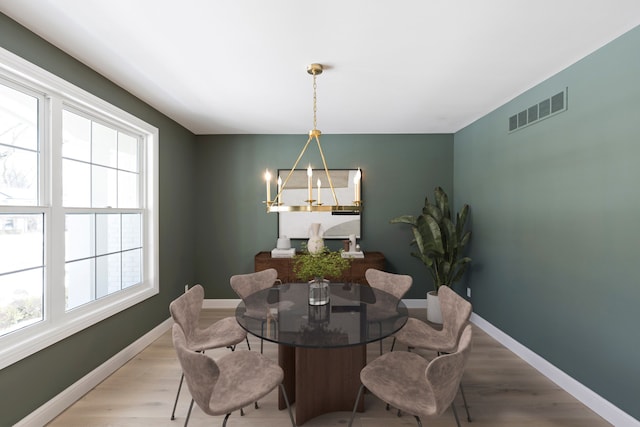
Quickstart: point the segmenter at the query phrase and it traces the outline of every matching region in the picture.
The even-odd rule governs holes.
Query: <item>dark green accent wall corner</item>
[[[263,174],[266,168],[273,170],[291,168],[306,140],[306,134],[296,135],[233,135],[199,136],[197,144],[197,199],[196,220],[198,228],[196,245],[197,249],[196,278],[207,290],[207,294],[217,298],[237,298],[229,286],[229,277],[234,274],[254,272],[254,255],[260,251],[269,251],[275,247],[278,231],[277,213],[267,213],[263,201],[266,196]],[[340,135],[322,134],[322,145],[329,168],[359,168],[363,170],[362,193],[364,208],[362,216],[362,237],[359,241],[364,251],[380,251],[385,254],[389,271],[403,272],[413,276],[414,284],[406,298],[425,298],[426,291],[432,288],[431,280],[426,270],[419,261],[409,255],[411,235],[410,229],[388,223],[391,218],[404,214],[418,214],[423,206],[425,196],[439,185],[452,194],[453,135]],[[307,149],[304,162],[320,167],[321,161],[316,146]],[[341,247],[340,241],[326,242],[333,250]],[[302,240],[293,241],[298,248]]]
[[[578,381],[635,418],[640,420],[640,363],[638,254],[640,203],[640,143],[638,128],[640,113],[640,28],[636,28],[455,134],[454,169],[455,199],[471,204],[474,237],[471,245],[472,269],[467,278],[472,289],[474,312]],[[508,117],[566,88],[569,94],[568,111],[512,133],[507,132]]]
[[[190,218],[195,202],[195,194],[188,190],[194,187],[195,138],[193,134],[88,68],[0,13],[0,46],[156,126],[160,136],[160,195],[160,290],[159,294],[12,365],[0,370],[0,426],[13,425],[169,317],[168,304],[183,291],[185,282],[193,281],[195,260],[193,243],[195,228]]]

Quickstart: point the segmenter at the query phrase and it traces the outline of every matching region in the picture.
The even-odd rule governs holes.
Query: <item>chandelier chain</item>
[[[317,97],[316,93],[317,89],[316,77],[316,73],[314,71],[313,76],[313,130],[316,130],[317,122]]]

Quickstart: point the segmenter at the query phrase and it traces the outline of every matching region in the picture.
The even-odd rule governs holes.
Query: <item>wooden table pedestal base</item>
[[[291,404],[295,403],[296,424],[300,426],[308,420],[324,413],[340,411],[352,411],[356,396],[361,383],[359,377],[360,372],[366,363],[366,345],[337,348],[305,348],[279,345],[279,363],[284,371],[284,385]],[[283,396],[279,392],[279,409],[286,408]],[[364,411],[364,398],[361,397],[357,410],[360,412]]]

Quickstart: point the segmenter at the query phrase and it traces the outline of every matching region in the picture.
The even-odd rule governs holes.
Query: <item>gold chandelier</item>
[[[278,176],[277,185],[277,192],[275,198],[271,199],[271,174],[267,168],[264,176],[266,183],[266,206],[267,212],[314,212],[359,213],[362,209],[362,202],[360,195],[361,172],[359,168],[353,178],[354,188],[354,199],[351,204],[340,205],[320,142],[321,131],[316,128],[317,121],[316,116],[316,92],[317,88],[316,77],[323,72],[322,64],[314,63],[307,66],[307,72],[313,76],[313,129],[309,131],[309,136],[307,141],[294,164],[283,181]],[[313,140],[315,140],[321,157],[326,176],[333,198],[334,205],[321,203],[320,193],[322,184],[318,178],[316,193],[317,199],[313,198],[314,190],[312,182],[313,172],[310,164],[307,170],[307,198],[303,204],[297,205],[286,204],[281,202],[283,192],[286,186],[308,147]]]

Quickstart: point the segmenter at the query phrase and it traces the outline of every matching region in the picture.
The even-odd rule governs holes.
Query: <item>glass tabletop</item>
[[[407,322],[408,310],[404,303],[390,294],[366,285],[343,283],[330,283],[330,300],[328,304],[317,306],[309,304],[309,285],[304,283],[292,283],[277,286],[259,291],[245,298],[236,309],[236,319],[243,328],[255,336],[280,344],[301,347],[322,348],[343,347],[366,344],[382,339],[398,331]]]

